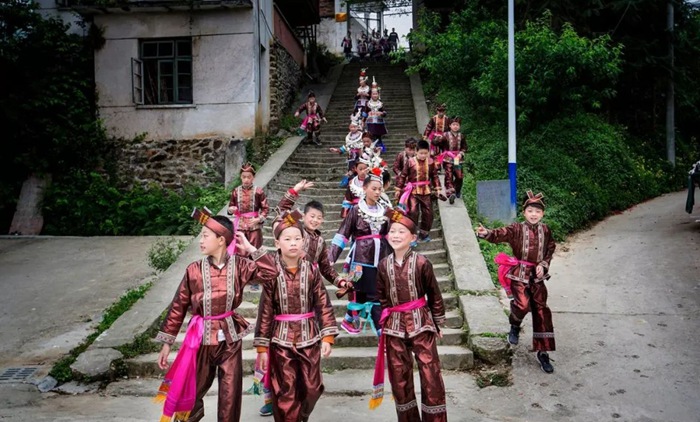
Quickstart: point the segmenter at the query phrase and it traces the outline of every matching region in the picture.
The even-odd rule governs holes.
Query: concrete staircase
[[[303,193],[296,204],[301,208],[310,199],[322,201],[326,210],[325,222],[322,228],[323,236],[329,243],[341,223],[340,212],[344,189],[337,186],[346,171],[345,157],[328,152],[329,147],[342,145],[347,133],[360,66],[356,64],[349,64],[344,68],[326,112],[328,123],[323,126],[321,136],[323,146],[301,145],[287,161],[275,178],[268,184],[266,192],[272,207],[276,206],[286,191],[302,178],[315,182],[315,189]],[[463,327],[465,322],[459,306],[459,299],[452,292],[456,289],[445,249],[439,215],[435,221],[431,234],[432,242],[419,245],[417,250],[431,259],[447,308],[447,326],[438,347],[443,370],[461,370],[473,367],[474,363],[473,353],[466,346],[468,339]],[[383,139],[387,148],[385,159],[391,165],[397,153],[403,149],[403,142],[407,137],[419,135],[409,79],[404,73],[405,67],[396,65],[377,64],[369,67],[368,76],[374,76],[381,87],[381,94],[387,113],[388,135]],[[352,336],[342,331],[337,338],[331,357],[322,361],[324,371],[348,369],[373,369],[376,356],[377,340],[375,335],[368,332]],[[162,374],[156,364],[156,354],[149,354],[125,361],[130,375],[151,376]],[[256,319],[259,293],[246,290],[245,301],[236,311],[252,322]],[[255,358],[252,333],[243,340],[243,367],[247,374],[252,372]],[[339,324],[346,309],[347,300],[335,300],[335,286],[328,284],[328,288]],[[273,243],[271,228],[268,224],[264,229],[264,245],[272,249]],[[339,271],[346,255],[347,249],[335,264]],[[184,336],[185,324],[174,348],[178,347]]]

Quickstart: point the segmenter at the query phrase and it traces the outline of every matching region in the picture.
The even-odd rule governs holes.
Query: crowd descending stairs
[[[266,191],[271,207],[275,207],[286,191],[300,180],[305,179],[314,182],[316,188],[302,193],[297,203],[300,208],[311,199],[322,201],[325,209],[325,222],[321,229],[328,245],[341,223],[340,214],[344,189],[337,185],[346,171],[346,162],[343,156],[328,152],[328,148],[341,146],[347,133],[360,69],[358,64],[348,64],[343,70],[326,111],[328,123],[323,126],[321,136],[322,147],[302,144],[288,160],[277,175],[268,185]],[[464,319],[458,304],[458,297],[452,293],[455,289],[450,267],[445,249],[439,216],[437,215],[430,235],[433,241],[418,246],[417,251],[428,257],[433,265],[447,307],[447,323],[438,347],[442,366],[446,370],[462,370],[473,367],[473,353],[466,347],[467,336],[463,329]],[[417,128],[409,78],[404,73],[405,67],[398,65],[376,64],[369,66],[368,75],[375,78],[381,88],[381,96],[388,114],[387,119],[388,134],[384,139],[387,150],[384,156],[390,167],[397,153],[402,150],[406,137],[419,137],[419,128]],[[377,349],[377,337],[368,331],[352,336],[340,329],[331,357],[321,360],[324,371],[348,369],[370,369],[374,367]],[[153,376],[163,374],[157,367],[155,353],[141,356],[125,361],[130,375]],[[236,311],[253,323],[256,319],[260,292],[245,289],[245,300]],[[250,374],[254,368],[255,352],[252,346],[253,334],[243,339],[243,364],[245,373]],[[327,283],[338,324],[342,321],[348,301],[335,299],[336,286]],[[269,248],[275,248],[270,225],[264,227],[264,245]],[[173,349],[177,349],[183,339],[186,326],[184,325]],[[341,270],[347,249],[336,262],[336,269]]]

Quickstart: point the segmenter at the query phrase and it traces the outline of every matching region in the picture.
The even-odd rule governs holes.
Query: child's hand
[[[438,331],[437,334],[438,338],[441,339],[443,338],[443,334],[442,331]]]
[[[544,269],[541,265],[537,265],[536,270],[536,274],[537,278],[542,278],[544,275]]]
[[[295,112],[294,117],[298,117],[299,116],[299,112]]]
[[[228,214],[231,215],[235,214],[238,208],[235,206],[229,206],[228,209]]]
[[[324,116],[323,121],[327,123],[327,120]]]
[[[263,372],[267,372],[268,366],[268,360],[269,358],[267,350],[266,352],[259,352],[258,355],[259,362],[260,368]]]
[[[322,342],[321,353],[324,358],[325,358],[330,356],[332,349],[331,344],[324,341]]]
[[[339,148],[329,148],[329,151],[335,153],[340,153],[340,152]]]
[[[292,189],[298,193],[299,193],[314,186],[314,182],[307,182],[305,178],[299,182]]]
[[[476,230],[476,235],[479,237],[485,237],[488,233],[488,229],[487,229],[481,224],[480,223],[478,227]]]
[[[258,250],[254,247],[245,236],[243,232],[239,231],[235,233],[236,247],[247,252],[248,254],[252,254]]]
[[[167,344],[163,344],[163,345],[159,354],[157,364],[158,362],[158,365],[161,370],[165,370],[169,368],[168,357],[169,354],[171,349],[171,345]]]

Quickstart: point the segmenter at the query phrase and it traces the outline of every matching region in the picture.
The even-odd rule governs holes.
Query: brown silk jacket
[[[430,181],[429,185],[420,186],[414,187],[413,194],[422,195],[427,195],[431,194],[431,187],[437,193],[441,186],[436,166],[433,159],[429,158],[422,161],[418,160],[417,157],[411,157],[403,168],[402,173],[396,178],[396,187],[400,189],[404,188],[408,182]]]
[[[300,259],[297,271],[293,273],[287,270],[280,258],[278,252],[275,259],[278,266],[279,274],[273,283],[265,284],[261,298],[255,332],[254,347],[269,347],[272,342],[288,349],[292,347],[301,348],[308,347],[329,336],[333,337],[338,334],[338,328],[330,298],[317,269],[307,259]],[[304,314],[310,312],[314,314],[312,318],[289,322],[285,321],[276,321],[275,316],[285,314]]]
[[[314,231],[304,226],[305,231],[304,242],[304,250],[306,254],[306,259],[315,264],[323,277],[330,282],[339,287],[339,283],[341,279],[329,259],[328,254],[328,249],[319,229]],[[277,206],[279,215],[284,211],[291,210],[298,199],[298,195],[288,191]]]
[[[532,225],[526,222],[514,223],[508,226],[488,231],[484,239],[492,243],[507,243],[511,246],[514,256],[519,260],[533,263],[542,266],[544,270],[543,278],[537,278],[535,274],[535,267],[522,264],[513,267],[505,277],[525,283],[529,282],[531,275],[537,283],[550,278],[548,271],[556,246],[549,227],[542,223]]]
[[[256,218],[241,218],[239,224],[239,230],[248,231],[262,229],[262,225],[257,218],[262,217],[267,218],[269,211],[269,207],[267,199],[263,189],[255,186],[247,188],[242,185],[232,190],[229,206],[236,206],[238,209],[238,213],[243,214],[250,212],[258,212],[259,216]]]
[[[173,344],[189,309],[193,315],[199,315],[203,317],[220,315],[237,308],[243,300],[243,287],[255,278],[265,284],[270,284],[279,274],[273,255],[265,253],[264,249],[259,249],[250,259],[237,256],[229,257],[224,267],[220,269],[212,265],[209,256],[189,265],[175,295],[156,339],[167,344]],[[204,320],[204,335],[202,345],[219,345],[217,337],[218,329],[223,330],[227,343],[238,341],[250,331],[249,325],[243,317],[234,312],[233,316],[220,320]]]
[[[441,292],[434,273],[432,265],[426,257],[413,251],[409,250],[400,266],[396,261],[393,253],[379,263],[377,286],[377,297],[383,309],[392,307],[419,299],[427,295],[427,306],[406,312],[392,312],[383,327],[383,332],[389,335],[402,338],[412,338],[425,331],[438,332],[437,326],[445,323],[445,308]]]

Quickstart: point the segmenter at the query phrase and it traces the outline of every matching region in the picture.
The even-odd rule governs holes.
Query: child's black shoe
[[[546,373],[550,374],[554,372],[554,370],[553,366],[550,362],[550,360],[549,356],[547,352],[539,351],[537,353],[537,358],[540,364],[542,370]]]
[[[519,341],[519,335],[521,328],[521,327],[513,325],[511,325],[511,327],[510,331],[508,335],[508,342],[512,345],[517,345]]]

